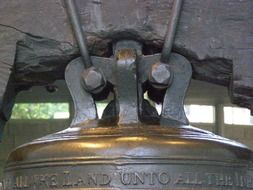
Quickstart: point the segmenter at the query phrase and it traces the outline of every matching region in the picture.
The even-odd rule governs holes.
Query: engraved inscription
[[[178,174],[174,182],[174,184],[180,185],[179,184],[183,185],[181,184],[188,185],[202,185],[203,183],[202,178],[201,180],[201,175],[200,173],[186,172],[184,173]]]
[[[170,181],[170,176],[168,173],[164,172],[159,173],[155,172],[149,172],[151,173],[143,172],[132,172],[128,173],[120,173],[120,180],[123,185],[141,185],[139,184],[146,185],[154,185],[158,183],[164,185],[168,184]]]
[[[250,175],[241,175],[237,173],[236,173],[233,175],[227,175],[220,173],[205,173],[206,178],[207,180],[207,184],[209,185],[222,186],[233,187],[233,186],[237,187],[248,188],[252,188],[253,190],[253,177]]]
[[[5,178],[3,184],[4,190],[32,190],[65,188],[99,188],[103,187],[106,188],[113,187],[118,188],[124,186],[124,188],[153,188],[158,187],[170,189],[171,188],[187,188],[187,187],[196,189],[199,188],[218,188],[241,189],[253,189],[253,176],[248,172],[225,172],[227,173],[219,172],[190,172],[188,171],[184,172],[174,171],[166,168],[161,171],[155,171],[141,170],[135,171],[122,168],[117,170],[104,170],[106,171],[111,171],[106,173],[100,172],[88,172],[93,170],[91,169],[85,172],[85,169],[81,171],[69,170],[60,170],[60,172],[34,174],[28,175],[20,175],[8,177]],[[27,174],[30,172],[23,172]]]
[[[64,188],[71,187],[79,187],[86,186],[90,187],[95,186],[106,186],[110,184],[111,180],[111,176],[108,175],[103,173],[88,173],[88,174],[84,176],[80,176],[72,175],[70,171],[64,171],[63,173],[41,174],[37,174],[29,176],[15,176],[14,179],[5,179],[4,182],[4,189],[6,190],[17,189],[25,189],[30,188],[34,189],[41,188],[55,188],[66,187]]]

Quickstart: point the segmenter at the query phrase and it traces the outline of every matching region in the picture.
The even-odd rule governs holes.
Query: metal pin
[[[65,0],[67,12],[68,12],[70,19],[75,35],[76,39],[80,49],[80,52],[82,56],[84,63],[84,65],[86,69],[92,66],[87,45],[87,42],[85,34],[83,29],[81,25],[80,19],[77,13],[77,9],[74,0]]]
[[[178,22],[181,10],[183,0],[174,0],[171,17],[170,18],[168,25],[164,43],[161,56],[161,62],[163,62],[168,63],[172,48],[176,32]]]

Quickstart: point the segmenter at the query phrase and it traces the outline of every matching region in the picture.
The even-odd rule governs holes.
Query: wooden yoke
[[[1,2],[0,11],[0,101],[0,134],[2,134],[3,128],[10,117],[16,94],[21,90],[25,90],[35,85],[48,85],[59,79],[64,79],[65,66],[71,61],[79,56],[79,51],[75,42],[63,1],[57,0],[25,0],[21,1],[9,0]],[[232,101],[239,105],[253,110],[253,76],[252,72],[253,66],[252,62],[253,56],[253,21],[252,17],[253,1],[249,0],[240,1],[236,0],[184,0],[181,16],[172,50],[186,57],[191,63],[193,70],[193,78],[229,87]],[[154,1],[116,0],[103,0],[89,1],[77,0],[78,11],[81,16],[81,22],[85,27],[89,51],[91,55],[110,57],[112,53],[111,43],[120,39],[130,39],[142,42],[145,55],[157,53],[162,49],[167,25],[170,17],[173,1],[169,0]]]

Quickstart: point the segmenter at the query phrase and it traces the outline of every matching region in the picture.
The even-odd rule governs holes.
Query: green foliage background
[[[15,104],[12,114],[12,119],[53,119],[56,112],[69,112],[69,104],[67,103],[17,103],[19,104]]]

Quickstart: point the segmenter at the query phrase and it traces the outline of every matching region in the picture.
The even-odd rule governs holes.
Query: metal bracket
[[[177,121],[175,122],[180,123],[188,125],[189,123],[184,111],[184,103],[185,95],[189,85],[191,78],[192,74],[192,70],[190,62],[184,57],[178,54],[172,53],[169,60],[174,76],[172,85],[168,88],[167,87],[166,93],[164,97],[162,110],[160,124],[165,125],[169,124],[173,121]]]
[[[173,80],[170,86],[168,85],[166,89],[165,94],[159,94],[162,98],[157,99],[162,99],[160,103],[162,103],[162,112],[159,118],[161,125],[167,125],[172,123],[176,123],[188,125],[189,123],[184,111],[184,98],[190,82],[192,74],[192,70],[190,62],[186,58],[179,54],[173,53],[170,56],[169,62],[171,73],[173,73]],[[141,74],[142,72],[141,78],[141,82],[144,83],[148,80],[149,74],[152,69],[152,65],[160,62],[161,54],[154,55],[144,56],[141,61],[140,68]],[[155,91],[160,89],[149,88],[148,91]]]
[[[65,79],[70,92],[72,97],[75,109],[75,114],[71,125],[75,125],[79,123],[84,122],[91,120],[96,120],[97,118],[97,113],[94,101],[91,94],[83,89],[81,82],[82,78],[82,73],[84,69],[84,65],[81,58],[78,58],[70,62],[65,71]]]
[[[66,5],[79,47],[82,57],[72,61],[66,70],[66,80],[73,98],[76,113],[72,123],[74,125],[83,121],[97,120],[96,107],[92,95],[102,93],[104,89],[108,88],[108,84],[112,84],[115,98],[108,106],[105,111],[103,118],[118,118],[118,125],[132,123],[156,121],[162,124],[167,125],[173,122],[184,124],[189,124],[184,112],[183,102],[185,94],[188,87],[192,72],[190,64],[183,56],[171,52],[173,42],[175,37],[176,29],[182,5],[182,0],[174,0],[172,12],[168,26],[163,49],[161,54],[145,56],[142,53],[142,49],[141,44],[135,41],[127,40],[123,40],[114,44],[114,58],[106,58],[89,56],[85,34],[79,20],[75,5],[74,0],[65,0]],[[163,104],[161,116],[158,116],[156,110],[142,97],[145,91],[154,91],[158,93],[158,98]],[[148,87],[144,88],[145,84]]]
[[[171,84],[166,87],[165,92],[160,96],[164,97],[162,102],[163,106],[161,116],[158,116],[155,110],[143,97],[143,93],[146,91],[160,91],[160,89],[150,88],[143,89],[143,85],[149,82],[150,72],[155,64],[160,61],[161,54],[150,55],[146,56],[142,55],[141,50],[141,46],[138,42],[132,41],[121,41],[115,44],[114,53],[114,58],[106,58],[91,56],[93,67],[100,69],[104,75],[104,77],[113,87],[113,93],[116,95],[114,101],[109,104],[105,112],[106,117],[117,118],[119,125],[133,123],[158,121],[163,125],[167,125],[176,122],[180,124],[188,124],[188,121],[185,115],[183,104],[185,94],[191,78],[191,65],[183,56],[173,53],[170,56],[170,69],[173,74],[173,80]],[[66,69],[66,81],[71,92],[75,106],[76,113],[72,123],[74,125],[84,121],[97,120],[96,108],[92,94],[83,88],[82,84],[82,75],[84,67],[82,63],[82,59],[79,58],[72,61]]]

